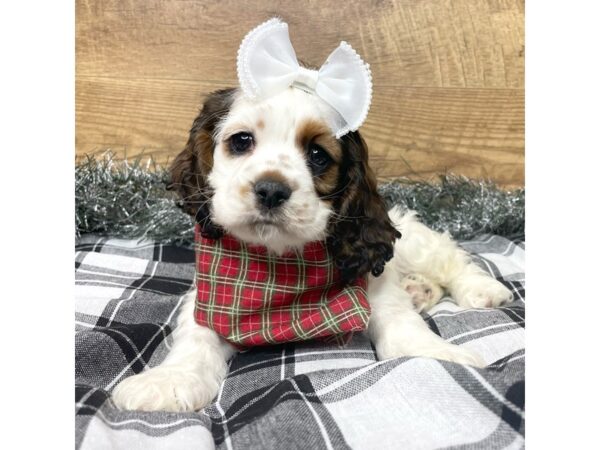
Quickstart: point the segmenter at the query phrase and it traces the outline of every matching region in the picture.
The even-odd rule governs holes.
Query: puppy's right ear
[[[178,204],[185,212],[193,216],[200,225],[203,236],[214,239],[222,236],[222,230],[211,221],[210,214],[210,205],[212,197],[212,193],[207,183],[207,178],[212,168],[215,145],[214,136],[217,125],[228,113],[234,98],[235,89],[226,89],[211,93],[207,98],[200,113],[194,122],[185,148],[175,159],[170,168],[171,179],[166,189],[176,191],[181,197]]]

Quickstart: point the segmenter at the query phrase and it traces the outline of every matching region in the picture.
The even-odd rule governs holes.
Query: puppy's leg
[[[491,308],[512,302],[513,298],[511,291],[498,281],[492,278],[480,268],[473,263],[470,263],[465,265],[458,275],[449,282],[447,286],[451,296],[454,298],[459,305],[468,308]]]
[[[227,360],[235,353],[235,349],[221,338],[213,331],[196,323],[194,317],[195,290],[186,295],[178,317],[177,326],[173,333],[174,340],[170,352],[160,365],[125,379],[118,384],[112,393],[113,402],[121,409],[148,411],[194,411],[208,405],[216,395],[227,371]]]
[[[447,288],[454,299],[461,307],[494,307],[512,301],[512,294],[509,289],[493,278],[472,262],[470,256],[456,244],[447,233],[441,234],[430,229],[418,221],[414,212],[395,207],[389,213],[393,223],[402,233],[403,237],[396,241],[394,259],[387,265],[395,265],[401,274],[418,274],[425,277],[431,281],[433,285],[437,285]]]
[[[395,358],[403,356],[422,356],[445,360],[480,367],[485,365],[482,359],[475,353],[465,348],[446,342],[439,336],[432,332],[424,320],[415,310],[410,296],[400,285],[401,274],[397,271],[397,267],[390,263],[379,278],[370,278],[369,285],[369,300],[372,310],[368,328],[369,335],[376,349],[377,355],[380,360]]]

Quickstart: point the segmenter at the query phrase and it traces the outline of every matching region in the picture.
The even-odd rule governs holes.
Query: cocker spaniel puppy
[[[276,254],[312,241],[325,240],[344,280],[351,280],[369,273],[368,298],[372,310],[367,329],[380,359],[408,356],[426,356],[480,367],[485,365],[478,355],[468,349],[448,343],[431,331],[418,312],[435,305],[446,288],[458,304],[465,307],[493,307],[512,300],[511,292],[476,266],[448,235],[435,232],[418,222],[414,212],[394,208],[388,214],[376,188],[376,180],[368,164],[367,146],[357,131],[335,140],[320,111],[319,100],[302,90],[290,88],[262,102],[250,102],[235,89],[218,91],[209,96],[193,125],[187,145],[172,164],[172,187],[181,194],[182,207],[196,218],[205,237],[219,239],[225,231],[248,243],[264,246]],[[122,409],[182,411],[196,410],[207,405],[215,396],[227,370],[227,362],[237,349],[210,329],[197,324],[194,318],[196,290],[187,294],[178,317],[172,348],[162,364],[122,381],[113,391],[113,400]]]

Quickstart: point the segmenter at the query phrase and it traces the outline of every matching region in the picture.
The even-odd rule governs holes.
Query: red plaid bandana
[[[340,343],[348,340],[351,332],[364,330],[367,325],[370,309],[366,294],[367,281],[365,277],[345,286],[341,286],[339,273],[323,242],[313,242],[305,245],[302,251],[290,251],[281,256],[269,254],[265,247],[245,244],[228,235],[216,240],[201,237],[198,224],[196,230],[196,270],[197,296],[195,319],[198,324],[209,327],[233,344],[242,347],[306,340],[316,338],[333,339]]]

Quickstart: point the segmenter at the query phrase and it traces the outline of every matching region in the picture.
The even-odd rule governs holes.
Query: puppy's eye
[[[250,150],[253,144],[254,140],[252,134],[245,132],[240,132],[230,137],[230,148],[232,152],[237,155],[242,154]]]
[[[308,159],[312,169],[317,174],[322,173],[330,164],[332,160],[328,153],[321,147],[316,144],[310,144],[308,148]]]

